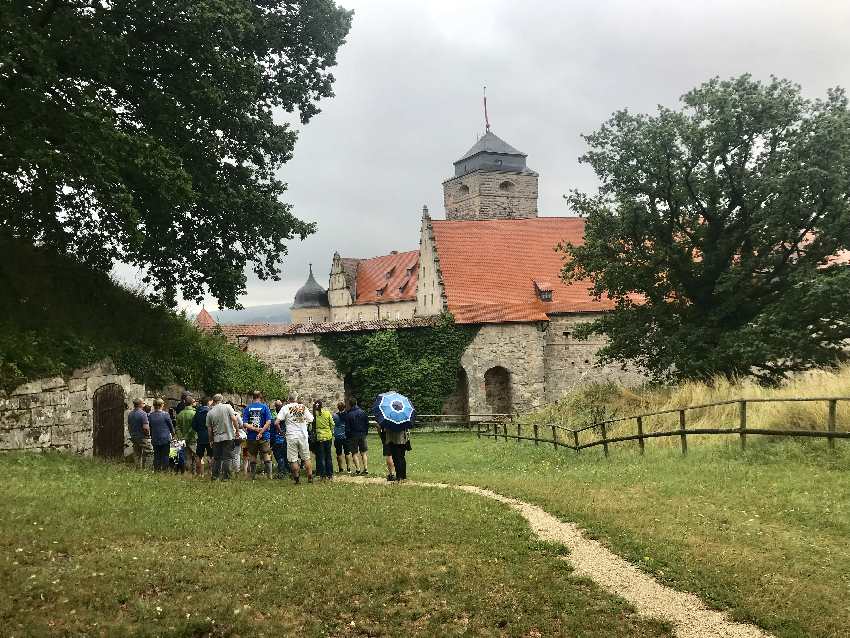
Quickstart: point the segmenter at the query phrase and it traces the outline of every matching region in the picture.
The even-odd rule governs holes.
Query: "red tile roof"
[[[202,329],[209,329],[215,326],[216,324],[215,320],[212,317],[203,307],[196,317],[195,322],[198,327]]]
[[[298,324],[224,324],[219,326],[226,337],[235,341],[238,337],[283,336],[318,334],[333,332],[346,332],[369,331],[394,328],[414,328],[431,326],[439,319],[435,317],[422,317],[409,319],[394,320],[361,321],[339,322],[317,322]]]
[[[549,313],[594,312],[613,309],[614,303],[605,298],[597,301],[591,297],[589,283],[577,282],[567,286],[560,277],[564,256],[554,250],[557,242],[568,241],[578,244],[583,242],[584,220],[580,218],[542,217],[527,219],[473,221],[432,221],[433,229],[449,309],[458,323],[490,323],[546,320]],[[553,301],[541,301],[535,288],[535,281],[551,288]]]
[[[412,301],[416,299],[418,272],[419,251],[408,251],[358,261],[356,273],[356,297],[354,304],[369,304],[404,301]]]

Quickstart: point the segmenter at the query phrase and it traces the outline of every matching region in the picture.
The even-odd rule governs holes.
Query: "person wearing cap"
[[[148,413],[144,410],[145,402],[142,398],[137,398],[133,400],[134,409],[127,416],[128,431],[131,441],[135,463],[137,468],[144,469],[153,455],[153,448],[151,443]]]

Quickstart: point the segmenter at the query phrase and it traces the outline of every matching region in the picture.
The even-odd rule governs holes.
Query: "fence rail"
[[[746,448],[748,435],[812,438],[826,438],[829,449],[834,449],[836,439],[850,439],[850,431],[837,431],[837,408],[839,402],[850,402],[850,397],[790,397],[775,398],[734,399],[603,420],[577,428],[570,428],[556,423],[520,423],[514,415],[423,415],[419,418],[439,420],[442,426],[451,424],[453,432],[474,432],[478,436],[505,440],[526,441],[570,449],[578,452],[584,449],[602,446],[605,456],[609,455],[609,446],[627,442],[637,442],[641,454],[645,454],[645,440],[678,436],[682,454],[688,454],[688,437],[698,435],[738,435],[742,450]],[[826,402],[827,416],[824,430],[807,430],[803,429],[751,427],[748,421],[747,405],[759,403],[778,403],[783,402]],[[687,414],[692,411],[738,404],[738,426],[688,428]],[[677,427],[659,431],[645,432],[645,418],[677,414]],[[609,425],[626,423],[635,422],[635,433],[608,436]],[[580,435],[589,431],[599,432],[599,438],[587,442],[580,442]],[[443,431],[432,426],[431,432]]]

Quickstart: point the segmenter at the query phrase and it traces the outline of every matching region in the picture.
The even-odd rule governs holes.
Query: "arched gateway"
[[[123,389],[120,385],[112,383],[102,386],[95,391],[93,398],[93,455],[104,458],[123,458],[125,443],[124,415],[125,411],[125,394]]]
[[[485,399],[490,412],[494,414],[508,414],[512,412],[512,397],[511,376],[509,371],[505,368],[501,366],[496,366],[487,370],[484,375],[485,387]]]

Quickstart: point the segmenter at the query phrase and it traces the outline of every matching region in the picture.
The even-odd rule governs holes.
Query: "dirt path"
[[[437,483],[409,481],[403,485],[410,486],[460,490],[499,501],[518,511],[541,539],[566,545],[570,553],[564,559],[572,565],[577,576],[590,578],[604,589],[625,599],[642,615],[666,621],[673,625],[676,635],[682,638],[768,638],[772,635],[752,625],[735,622],[725,613],[710,609],[695,595],[678,591],[664,585],[607,549],[597,541],[585,538],[576,524],[563,522],[534,505],[474,486],[460,486]],[[339,476],[344,482],[380,484],[393,487],[383,479]]]

